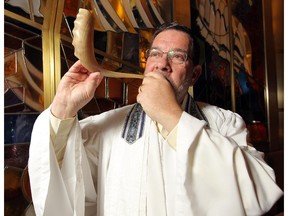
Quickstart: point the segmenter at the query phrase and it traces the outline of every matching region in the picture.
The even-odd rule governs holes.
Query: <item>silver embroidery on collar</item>
[[[129,113],[126,118],[125,123],[123,128],[122,137],[124,139],[128,142],[126,143],[132,144],[137,140],[142,137],[144,128],[145,117],[146,115],[141,105],[137,103],[137,104],[134,105]]]

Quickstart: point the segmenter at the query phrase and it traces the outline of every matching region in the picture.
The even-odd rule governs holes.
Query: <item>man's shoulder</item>
[[[129,112],[135,104],[130,104],[128,105],[127,105],[113,109],[107,111],[102,113],[104,115],[112,115],[116,114],[117,115],[122,113],[126,114],[124,113],[129,113]]]
[[[218,106],[207,103],[206,102],[196,101],[197,105],[201,111],[205,113],[208,112],[213,112],[214,114],[229,113],[229,114],[233,113],[235,113],[230,110],[223,108],[222,108]]]
[[[226,122],[232,121],[230,120],[232,119],[238,119],[238,121],[243,121],[242,117],[238,114],[230,110],[222,108],[218,106],[209,104],[204,102],[198,102],[199,101],[196,102],[199,108],[206,118],[210,126],[213,128],[213,125],[218,127]]]
[[[97,127],[98,132],[103,131],[110,131],[112,127],[113,129],[122,128],[125,121],[126,117],[131,109],[132,109],[133,105],[128,105],[122,107],[109,110],[110,111],[103,112],[99,114],[90,116],[80,121],[80,124],[82,131],[95,131],[95,127]]]
[[[136,104],[130,104],[132,105],[127,105],[106,111],[96,115],[91,116],[82,120],[83,122],[88,121],[97,122],[101,123],[103,121],[107,123],[112,123],[116,121],[121,121],[125,119],[127,115],[133,107]]]

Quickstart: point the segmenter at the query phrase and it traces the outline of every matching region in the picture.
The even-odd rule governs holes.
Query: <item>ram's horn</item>
[[[117,78],[136,78],[141,79],[144,77],[142,74],[138,74],[118,72],[107,70],[101,67],[98,63],[95,57],[94,50],[94,22],[92,14],[86,9],[80,8],[75,21],[74,20],[73,39],[72,43],[75,50],[74,55],[80,60],[84,67],[91,71],[99,71],[104,75],[102,76]]]

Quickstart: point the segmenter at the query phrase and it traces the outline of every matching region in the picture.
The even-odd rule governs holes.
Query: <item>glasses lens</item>
[[[156,58],[154,59],[158,58],[162,56],[162,52],[160,50],[156,49],[152,49],[148,50],[148,51],[147,55],[148,53],[148,57],[152,58]]]
[[[176,64],[180,64],[184,63],[187,59],[187,53],[186,53],[182,51],[172,50],[168,52],[168,57],[171,61],[171,62]]]

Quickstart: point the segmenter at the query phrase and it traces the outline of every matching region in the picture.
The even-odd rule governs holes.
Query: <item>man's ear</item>
[[[190,86],[192,86],[196,83],[202,72],[202,66],[200,65],[195,65],[193,69],[193,72],[191,81]]]

